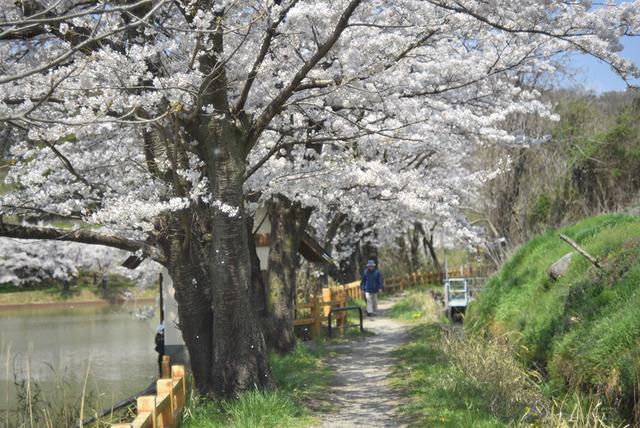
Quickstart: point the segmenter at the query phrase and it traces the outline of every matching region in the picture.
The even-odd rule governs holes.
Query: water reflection
[[[4,390],[0,397],[0,409],[15,410],[20,390],[16,385],[30,378],[32,390],[38,391],[43,399],[50,400],[64,392],[72,396],[80,394],[88,370],[89,375],[87,388],[94,405],[105,406],[128,396],[144,388],[157,377],[156,355],[154,349],[155,326],[158,322],[157,318],[142,320],[132,316],[141,306],[130,303],[125,305],[81,306],[12,310],[0,310],[0,369],[0,390]]]

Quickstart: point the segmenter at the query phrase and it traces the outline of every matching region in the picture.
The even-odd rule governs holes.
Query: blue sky
[[[565,84],[579,84],[585,88],[598,93],[609,91],[622,91],[626,89],[624,81],[614,73],[608,65],[590,56],[582,54],[574,54],[569,57],[568,65],[577,73],[572,80],[568,80],[562,79]],[[624,48],[622,55],[632,60],[636,65],[640,66],[640,37],[623,39]],[[633,83],[640,86],[640,80],[636,79]]]

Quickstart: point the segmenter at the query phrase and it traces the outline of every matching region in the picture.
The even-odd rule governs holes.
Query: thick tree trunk
[[[207,165],[211,189],[217,205],[212,212],[212,240],[208,268],[215,283],[212,289],[213,339],[212,380],[216,395],[227,397],[234,396],[243,391],[272,385],[264,338],[252,304],[251,291],[251,267],[248,234],[244,210],[242,183],[245,169],[245,155],[238,143],[240,139],[236,129],[223,128],[219,138],[220,144],[212,149]]]
[[[268,365],[266,346],[256,311],[253,305],[256,297],[252,289],[251,258],[247,222],[245,216],[243,186],[246,158],[248,151],[245,124],[223,118],[219,119],[201,118],[197,121],[192,122],[187,131],[197,139],[200,156],[204,161],[212,199],[211,207],[204,215],[211,236],[207,239],[206,256],[204,263],[210,282],[212,321],[212,342],[211,377],[207,380],[215,397],[233,397],[244,391],[273,385]],[[185,336],[185,342],[194,340]]]
[[[271,224],[270,245],[268,269],[268,304],[269,318],[267,340],[269,346],[280,352],[290,352],[295,346],[296,341],[293,326],[296,289],[296,278],[299,265],[299,255],[298,251],[304,230],[308,224],[312,209],[303,207],[298,203],[293,203],[284,196],[277,196],[267,204]]]

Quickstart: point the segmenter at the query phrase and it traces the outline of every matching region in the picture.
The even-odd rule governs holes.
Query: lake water
[[[157,355],[154,350],[155,329],[158,319],[136,320],[131,314],[141,307],[131,303],[119,305],[86,306],[9,310],[0,309],[0,408],[3,412],[16,410],[27,383],[18,386],[29,378],[32,395],[38,394],[36,401],[59,401],[65,397],[67,401],[78,402],[87,374],[88,408],[106,407],[147,387],[158,376]]]

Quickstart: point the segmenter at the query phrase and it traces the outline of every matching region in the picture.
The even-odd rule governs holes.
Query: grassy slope
[[[634,384],[637,385],[640,369],[640,218],[620,215],[604,215],[585,220],[561,230],[549,232],[532,240],[520,249],[486,285],[478,299],[471,307],[467,319],[468,332],[489,332],[495,337],[506,334],[517,339],[522,348],[519,354],[524,362],[548,370],[551,385],[565,389],[575,387],[587,392],[596,393],[609,404],[619,407],[623,415],[630,419],[634,398]],[[560,232],[571,237],[591,254],[604,260],[605,272],[600,272],[579,255],[574,256],[568,274],[555,283],[547,279],[547,270],[552,263],[572,249],[558,238]]]
[[[555,428],[596,427],[604,428],[619,426],[599,406],[581,401],[581,397],[572,396],[561,401],[545,395],[545,386],[537,373],[528,369],[517,357],[518,347],[502,338],[487,338],[480,335],[464,335],[462,329],[455,327],[442,317],[442,309],[433,302],[427,291],[416,290],[411,292],[391,309],[392,317],[413,323],[414,340],[395,351],[398,362],[392,378],[392,384],[406,394],[408,400],[401,408],[401,412],[410,421],[409,426],[448,427],[551,427]]]

